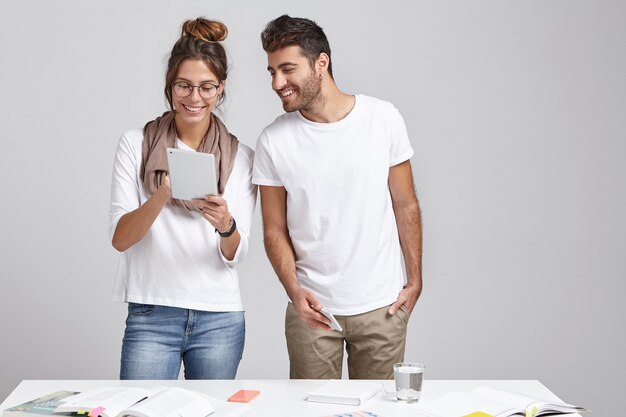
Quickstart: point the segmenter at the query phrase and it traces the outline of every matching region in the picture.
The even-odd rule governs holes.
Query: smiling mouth
[[[192,113],[198,113],[207,106],[191,106],[183,104],[181,105],[188,111]]]
[[[278,91],[277,90],[278,95],[282,98],[286,98],[292,95],[295,91],[295,89],[286,89]]]

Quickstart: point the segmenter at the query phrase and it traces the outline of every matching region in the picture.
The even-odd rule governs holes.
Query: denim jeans
[[[244,312],[210,312],[155,305],[128,303],[128,316],[122,346],[120,379],[178,379],[182,359],[184,366],[185,379],[234,379],[243,352],[245,335]]]

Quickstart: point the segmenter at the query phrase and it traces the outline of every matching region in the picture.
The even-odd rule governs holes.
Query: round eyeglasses
[[[173,84],[173,90],[176,95],[182,98],[188,97],[192,94],[194,89],[197,89],[199,94],[201,98],[206,99],[210,99],[214,98],[217,94],[219,86],[210,83],[206,83],[196,86],[184,81],[180,81]]]

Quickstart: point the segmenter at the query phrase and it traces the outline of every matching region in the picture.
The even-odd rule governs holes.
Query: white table
[[[205,393],[211,396],[224,400],[240,389],[252,389],[261,391],[261,395],[250,403],[251,409],[245,413],[245,417],[323,417],[350,411],[365,410],[373,412],[382,417],[420,417],[413,405],[395,402],[390,395],[381,393],[359,407],[306,402],[304,399],[307,393],[326,381],[312,380],[189,380],[165,381],[76,380],[26,380],[21,382],[0,406],[0,411],[58,390],[84,391],[91,388],[122,386],[142,386],[146,387],[165,386],[176,386]],[[547,400],[560,401],[558,397],[537,380],[425,380],[423,384],[422,401],[430,400],[454,391],[468,392],[479,386],[486,386],[519,392]],[[383,383],[386,390],[392,392],[395,387],[393,381],[377,381]],[[210,417],[219,417],[216,413]],[[580,416],[576,414],[569,416]]]

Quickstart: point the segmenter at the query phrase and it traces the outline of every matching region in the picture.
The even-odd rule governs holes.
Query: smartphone
[[[322,314],[326,317],[331,321],[330,325],[331,329],[336,330],[341,332],[342,328],[333,315],[327,311],[323,308],[320,311],[321,315]]]

